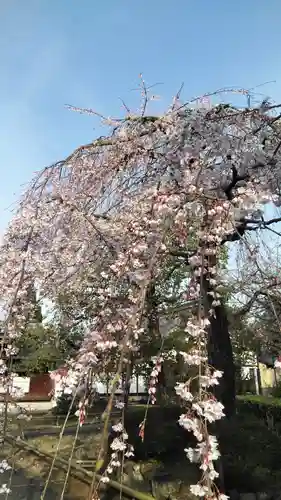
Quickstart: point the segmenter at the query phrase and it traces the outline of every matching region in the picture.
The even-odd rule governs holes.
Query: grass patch
[[[248,395],[244,396],[237,397],[237,411],[238,415],[247,415],[250,419],[254,416],[264,422],[266,425],[268,427],[276,433],[281,435],[281,400],[278,398],[261,396]]]
[[[220,440],[221,444],[221,449],[224,459],[225,479],[229,489],[236,489],[241,492],[253,492],[273,490],[280,490],[281,482],[281,473],[280,469],[281,455],[281,437],[275,429],[269,428],[265,420],[256,415],[247,413],[239,413],[229,422],[227,422],[222,431]]]
[[[276,406],[281,407],[281,399],[267,396],[253,395],[241,395],[237,396],[238,405],[239,403],[240,402],[248,402],[256,404],[264,405],[269,406]]]

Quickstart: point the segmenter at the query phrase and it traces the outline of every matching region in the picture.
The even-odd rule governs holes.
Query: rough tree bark
[[[211,366],[218,370],[222,371],[223,375],[219,385],[215,387],[214,391],[216,398],[224,404],[226,417],[229,418],[235,413],[235,399],[236,395],[235,386],[235,369],[232,346],[230,337],[228,320],[225,306],[222,301],[222,304],[215,308],[215,316],[211,316],[208,340],[208,361]],[[213,298],[209,293],[213,291],[207,279],[203,279],[203,301],[206,317],[210,309]],[[211,265],[216,265],[215,258]]]
[[[216,422],[214,426],[215,433],[217,436],[222,449],[222,435],[229,420],[235,414],[235,400],[236,396],[235,385],[235,368],[231,341],[229,331],[229,327],[226,309],[222,301],[220,306],[215,307],[215,315],[210,317],[210,323],[207,348],[208,350],[208,362],[214,368],[224,372],[219,385],[214,387],[214,395],[224,406],[224,411],[227,419],[222,419]],[[210,282],[204,277],[202,281],[202,298],[206,317],[212,305],[213,298],[210,292],[213,292]],[[216,464],[216,469],[219,475],[216,481],[217,486],[220,492],[225,492],[223,453],[221,448],[221,457]],[[211,266],[216,266],[216,258],[215,256],[210,259]]]
[[[223,371],[223,376],[219,384],[215,389],[215,394],[218,400],[221,401],[225,408],[225,413],[228,418],[232,416],[235,412],[235,369],[231,342],[229,333],[227,316],[224,305],[215,308],[216,316],[211,318],[210,322],[211,322],[208,341],[208,357],[210,365],[219,370]]]
[[[123,382],[123,400],[125,409],[129,408],[128,407],[130,393],[130,389],[133,372],[133,358],[131,355],[127,362],[126,369],[126,371]]]

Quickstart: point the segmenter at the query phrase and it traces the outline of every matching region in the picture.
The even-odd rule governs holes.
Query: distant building
[[[248,386],[249,391],[265,395],[270,394],[276,386],[281,380],[281,375],[280,362],[277,357],[265,352],[257,358],[256,354],[249,352],[249,356],[245,358],[245,362],[241,370],[241,378],[246,382],[245,386]]]
[[[11,400],[31,402],[32,401],[50,401],[51,397],[52,383],[49,373],[35,374],[28,374],[22,373],[13,377],[12,386],[15,390],[18,395],[14,396],[11,394],[10,398]],[[6,390],[0,383],[0,400],[6,398]],[[3,338],[3,331],[0,334],[0,345]],[[14,362],[20,361],[18,357],[13,357]]]
[[[52,371],[50,375],[52,382],[52,396],[56,396],[56,394],[60,392],[63,383],[63,379],[67,376],[68,371],[67,367],[62,366],[56,370]],[[130,391],[130,396],[141,396],[147,394],[146,383],[144,377],[138,375],[134,375],[131,380]],[[92,387],[99,395],[104,396],[110,394],[110,385],[111,379],[109,376],[107,383],[100,380],[100,381],[95,378],[92,383]],[[117,389],[116,394],[120,394],[123,392],[119,389]],[[84,383],[83,386],[84,389]]]

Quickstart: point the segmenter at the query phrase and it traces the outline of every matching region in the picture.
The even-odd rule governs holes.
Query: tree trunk
[[[235,368],[231,341],[229,331],[227,315],[225,306],[222,304],[215,308],[215,316],[210,317],[210,324],[208,340],[208,362],[214,368],[223,372],[219,385],[214,387],[214,394],[218,400],[224,405],[224,411],[227,419],[231,418],[235,412]],[[212,297],[207,293],[212,290],[208,281],[203,279],[203,300],[206,318],[211,307]],[[224,476],[223,454],[216,464],[216,469],[220,476],[215,481],[218,489],[221,493],[225,491]],[[214,427],[214,431],[218,438],[221,447],[221,436],[225,430],[225,428],[228,424],[228,420],[222,419],[215,423]]]
[[[235,413],[235,400],[236,396],[235,387],[235,368],[231,341],[229,331],[229,327],[226,309],[222,301],[220,306],[215,307],[215,314],[210,317],[210,324],[208,340],[208,361],[211,366],[218,370],[222,371],[223,375],[218,386],[215,386],[214,393],[217,399],[224,405],[226,417],[229,418]],[[204,276],[202,284],[202,296],[205,316],[209,317],[209,312],[212,307],[213,298],[211,294],[214,290],[208,279]],[[212,255],[209,259],[209,265],[213,267],[217,265],[217,257]]]
[[[258,395],[262,395],[262,389],[261,376],[259,364],[259,358],[257,354],[256,359],[256,372],[255,376],[256,394]]]
[[[164,368],[164,361],[162,364],[161,371],[159,372],[158,379],[158,389],[159,393],[160,401],[164,402],[166,400],[167,396],[167,389],[166,378]]]
[[[131,356],[127,363],[126,371],[123,383],[123,400],[125,409],[127,409],[129,403],[130,389],[132,376],[133,370],[133,363],[132,358]]]
[[[235,369],[231,342],[229,333],[228,324],[225,307],[222,305],[215,308],[216,318],[212,317],[210,320],[211,323],[209,332],[208,343],[208,356],[209,364],[216,369],[223,371],[223,376],[215,390],[216,396],[219,401],[221,401],[225,408],[225,413],[227,417],[231,417],[235,411]]]

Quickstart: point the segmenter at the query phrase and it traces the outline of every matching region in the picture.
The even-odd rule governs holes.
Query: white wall
[[[94,382],[93,386],[97,391],[100,394],[106,394],[107,392],[106,388],[106,384],[102,382]],[[138,378],[138,393],[141,394],[147,392],[145,385],[145,381],[144,377],[140,376]],[[137,380],[135,376],[132,379],[130,389],[130,393],[134,395],[137,391]],[[122,392],[120,390],[115,392],[117,393],[117,394]]]

